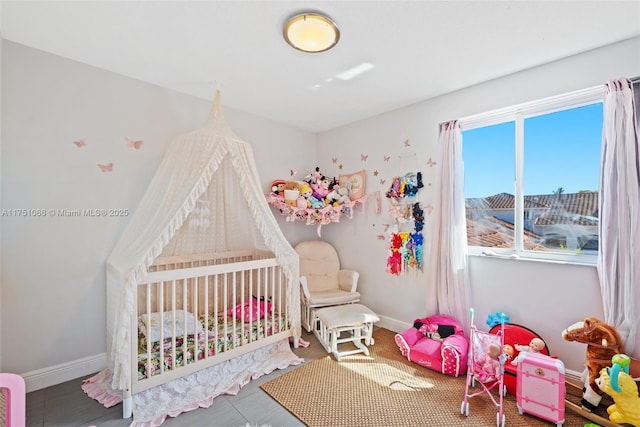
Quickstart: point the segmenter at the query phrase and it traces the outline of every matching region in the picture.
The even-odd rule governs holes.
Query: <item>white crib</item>
[[[137,316],[132,316],[131,327],[131,344],[131,384],[124,393],[123,415],[127,418],[131,416],[131,396],[142,391],[193,373],[291,336],[290,321],[287,314],[287,280],[273,254],[265,251],[246,250],[223,253],[158,257],[150,267],[147,277],[138,283],[134,306],[137,307]]]

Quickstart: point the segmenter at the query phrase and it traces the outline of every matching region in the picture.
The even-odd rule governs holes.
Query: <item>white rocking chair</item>
[[[300,282],[302,289],[301,300],[302,324],[308,332],[312,331],[312,312],[315,308],[345,304],[355,303],[360,300],[360,294],[356,291],[359,275],[357,271],[341,269],[339,258],[335,249],[329,243],[322,241],[305,241],[298,244],[295,249],[299,256],[300,272]]]

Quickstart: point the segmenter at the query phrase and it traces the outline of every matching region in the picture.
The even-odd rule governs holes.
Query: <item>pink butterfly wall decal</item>
[[[80,139],[78,140],[74,140],[73,143],[74,144],[79,148],[86,146],[86,143],[84,139]]]
[[[390,156],[384,155],[384,162],[389,162],[390,158]]]
[[[127,144],[130,148],[139,149],[140,149],[143,143],[143,140],[135,140],[128,137],[126,137]]]
[[[112,172],[113,170],[113,163],[109,163],[107,164],[98,164],[98,166],[102,172]]]
[[[377,235],[376,238],[377,236],[377,240],[386,240],[386,237],[383,235]]]
[[[368,158],[368,155],[362,154],[361,155],[361,161],[362,161],[366,162]]]
[[[384,232],[387,232],[390,226],[390,224],[383,224],[384,230]]]
[[[427,165],[430,167],[436,166],[437,162],[433,161],[431,157],[430,157],[427,162]]]
[[[298,172],[292,169],[290,169],[290,176],[292,176],[292,177],[296,175],[297,173]]]
[[[381,178],[380,180],[380,184],[383,185],[385,184],[386,180]]]
[[[332,163],[335,164],[337,163],[337,158],[335,157],[332,158]]]
[[[426,210],[429,215],[430,215],[434,208],[434,206],[430,204],[429,204],[424,207],[425,212]]]
[[[406,147],[410,147],[411,145],[409,141],[409,139],[406,139],[404,142],[404,146]]]

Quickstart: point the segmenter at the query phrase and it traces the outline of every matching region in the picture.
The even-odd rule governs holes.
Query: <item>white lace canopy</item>
[[[112,388],[122,391],[130,380],[131,317],[135,315],[134,294],[138,281],[146,274],[148,268],[158,256],[221,252],[242,249],[265,249],[274,253],[287,277],[289,319],[294,319],[291,329],[295,337],[300,335],[299,311],[298,262],[297,255],[282,233],[265,199],[259,180],[252,149],[231,130],[223,116],[220,94],[216,93],[209,118],[203,127],[177,137],[170,145],[149,186],[107,262],[107,343],[108,367],[113,373]]]

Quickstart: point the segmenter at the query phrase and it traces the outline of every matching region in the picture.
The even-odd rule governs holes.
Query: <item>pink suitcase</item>
[[[565,411],[565,371],[563,361],[538,353],[522,352],[517,357],[518,364],[517,375],[517,390],[516,397],[519,414],[527,413],[555,423],[559,427],[564,423]]]

